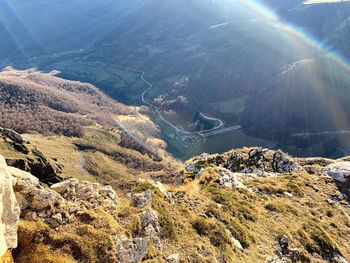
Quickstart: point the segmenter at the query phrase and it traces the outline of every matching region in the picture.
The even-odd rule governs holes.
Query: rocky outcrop
[[[282,150],[275,151],[258,147],[259,148],[254,148],[246,149],[248,148],[234,150],[230,152],[220,155],[217,154],[213,155],[203,154],[200,156],[194,158],[187,163],[185,168],[186,172],[199,175],[200,176],[202,168],[207,166],[222,167],[232,172],[248,174],[255,174],[259,176],[265,177],[270,174],[294,172],[299,171],[305,171],[300,164],[287,154],[281,151]]]
[[[6,159],[7,164],[9,165],[30,173],[36,177],[42,182],[49,185],[62,181],[62,177],[58,174],[61,172],[61,167],[57,164],[45,157],[41,152],[34,148],[32,151],[33,156],[29,156],[24,159]]]
[[[14,149],[21,152],[28,155],[29,151],[22,136],[18,133],[10,129],[2,128],[0,126],[0,136],[10,143],[12,145]]]
[[[350,162],[343,161],[345,162],[336,162],[329,165],[324,168],[323,171],[324,173],[333,178],[337,181],[343,183],[349,183],[350,181]]]
[[[53,228],[70,223],[72,218],[80,216],[90,209],[102,209],[108,212],[114,211],[118,201],[115,191],[109,186],[105,186],[88,182],[72,179],[59,183],[55,184],[50,187],[41,184],[38,178],[29,173],[7,165],[4,158],[0,155],[0,173],[1,177],[0,186],[1,193],[0,208],[1,227],[0,228],[1,248],[0,252],[3,254],[9,248],[15,248],[17,244],[17,225],[20,217],[30,221],[43,221]]]
[[[133,237],[128,237],[122,234],[116,236],[116,254],[118,255],[120,263],[136,263],[141,261],[147,254],[149,246],[154,245],[158,250],[162,250],[162,247],[159,235],[160,227],[158,215],[158,212],[151,208],[151,192],[148,190],[144,192],[133,194],[133,205],[138,208],[148,207],[138,215],[140,220],[141,225],[141,229],[137,236]]]
[[[277,176],[281,174],[296,172],[303,172],[305,170],[296,160],[280,150],[275,151],[258,147],[256,148],[246,148],[234,150],[227,153],[210,155],[206,154],[203,154],[190,160],[186,163],[184,172],[180,175],[183,181],[191,180],[199,178],[203,175],[203,172],[206,168],[211,167],[215,168],[219,177],[217,181],[219,184],[231,187],[244,188],[240,179],[246,177],[264,177]]]
[[[53,185],[49,188],[40,184],[38,179],[30,174],[22,171],[13,169],[14,183],[14,188],[16,196],[21,208],[22,215],[25,219],[35,221],[40,219],[44,220],[53,228],[63,224],[69,223],[71,218],[82,213],[88,209],[93,209],[97,208],[109,211],[113,210],[118,203],[118,199],[114,190],[109,186],[102,186],[98,184],[72,179]]]
[[[151,191],[149,190],[146,191],[141,193],[136,193],[134,194],[132,199],[133,203],[133,206],[138,208],[142,208],[148,205],[151,205],[152,200],[151,195]]]
[[[280,150],[279,150],[275,152],[273,156],[272,165],[274,171],[280,173],[286,173],[298,171],[303,171],[303,168],[288,155],[284,153]]]
[[[46,184],[53,184],[62,181],[62,179],[59,174],[62,172],[62,167],[58,164],[44,156],[37,148],[30,149],[27,143],[20,134],[10,129],[0,128],[0,137],[12,148],[19,153],[24,156],[21,158],[16,158],[10,157],[6,158],[6,162],[8,166],[11,166],[30,173],[40,179],[40,181]]]
[[[52,185],[50,189],[58,193],[67,201],[78,203],[88,209],[93,208],[102,207],[105,209],[113,209],[118,203],[118,199],[116,193],[112,188],[112,187],[107,185],[105,186],[97,183],[93,183],[85,181],[80,181],[76,179],[68,179],[68,180]]]
[[[0,155],[0,218],[0,258],[6,253],[8,249],[17,248],[17,227],[19,220],[20,211],[12,186],[12,178],[11,173],[8,168],[6,163],[4,157]]]
[[[6,137],[11,140],[15,143],[22,144],[24,144],[24,140],[22,136],[18,133],[10,129],[2,128],[0,126],[0,135],[4,137]]]
[[[216,169],[217,173],[219,174],[218,181],[219,184],[227,187],[234,188],[247,189],[247,188],[243,183],[242,174],[234,173],[233,173],[230,171],[228,169],[219,167],[219,168]]]
[[[180,254],[178,253],[174,253],[176,254],[173,254],[167,257],[166,260],[167,263],[178,263],[180,259]]]

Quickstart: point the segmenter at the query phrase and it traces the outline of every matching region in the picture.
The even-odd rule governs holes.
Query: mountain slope
[[[15,262],[139,262],[337,262],[346,262],[349,258],[349,201],[347,197],[349,189],[348,173],[344,172],[350,167],[349,158],[334,160],[318,158],[293,158],[283,153],[255,148],[243,148],[218,155],[204,155],[188,160],[181,170],[170,177],[163,176],[158,178],[169,183],[155,182],[145,175],[141,181],[129,175],[123,185],[114,184],[113,177],[107,179],[114,185],[114,189],[94,182],[94,177],[85,177],[86,182],[71,178],[50,187],[41,183],[32,175],[1,163],[0,173],[5,171],[14,178],[14,190],[21,209],[18,232],[18,245],[13,254]],[[65,150],[65,144],[60,144],[61,151]],[[5,136],[6,141],[11,142],[10,138]],[[115,176],[121,171],[115,170]]]
[[[25,140],[33,142],[32,149],[36,146],[52,159],[58,160],[65,168],[62,177],[76,176],[85,179],[95,175],[97,180],[114,184],[122,184],[127,177],[126,175],[134,176],[146,173],[153,173],[155,177],[161,171],[167,170],[170,174],[172,167],[176,167],[177,163],[164,151],[165,143],[158,138],[158,128],[148,118],[141,114],[139,109],[129,107],[112,100],[95,87],[89,84],[64,80],[53,75],[57,72],[44,73],[33,70],[24,71],[11,69],[0,72],[0,98],[1,112],[0,125],[5,128],[15,129],[22,133],[27,133]],[[24,163],[16,160],[28,159],[25,155],[28,150],[23,150],[24,154],[20,156],[4,155],[18,164]],[[17,145],[7,146],[5,139],[2,149],[23,148]],[[119,171],[117,178],[111,178],[115,171]]]
[[[342,130],[349,130],[349,111],[347,104],[349,66],[333,54],[340,53],[347,57],[347,47],[349,2],[308,5],[299,0],[281,1],[267,0],[263,1],[193,0],[159,1],[161,0],[84,2],[77,0],[60,5],[55,1],[45,4],[41,1],[29,5],[23,0],[12,1],[12,6],[4,7],[3,23],[4,45],[19,38],[21,44],[37,46],[36,53],[29,52],[25,59],[6,60],[6,53],[1,65],[16,64],[24,67],[33,66],[46,70],[60,68],[63,76],[71,79],[92,82],[119,101],[132,105],[140,105],[142,92],[148,88],[137,78],[137,72],[145,72],[145,77],[154,86],[144,97],[158,106],[162,114],[175,125],[192,128],[194,117],[198,111],[223,120],[227,126],[242,125],[244,135],[269,140],[271,145],[277,144],[281,147],[298,155],[302,152],[325,156],[341,156],[343,151],[330,155],[328,151],[343,147],[338,143],[331,149],[316,138],[303,138],[308,148],[300,148],[301,144],[294,141],[293,135],[304,133],[338,133]],[[349,141],[348,136],[324,136],[326,141]],[[285,100],[290,96],[293,103],[285,103],[277,108],[269,107]],[[171,132],[165,129],[163,139],[167,139]],[[136,70],[133,77],[125,68]],[[39,48],[38,40],[48,51]],[[299,61],[315,61],[306,65]],[[327,96],[332,97],[331,102],[324,101]],[[340,111],[341,119],[333,119]],[[70,30],[51,30],[56,27]],[[350,151],[348,143],[344,151]],[[62,19],[63,12],[68,18]],[[102,11],[105,16],[98,16]],[[302,99],[297,94],[304,94]]]
[[[244,132],[255,137],[277,140],[282,147],[297,147],[291,138],[294,133],[335,131],[349,130],[349,110],[347,106],[347,95],[349,91],[349,68],[329,53],[311,41],[313,35],[320,38],[320,42],[327,41],[328,35],[336,32],[337,28],[346,18],[347,3],[329,6],[340,14],[331,18],[326,6],[305,6],[299,1],[289,1],[282,4],[267,3],[281,14],[281,19],[277,21],[267,15],[265,9],[253,9],[242,1],[174,1],[170,3],[162,1],[150,0],[135,6],[105,39],[89,59],[109,62],[143,71],[147,68],[146,75],[153,85],[153,89],[146,95],[147,99],[155,102],[169,119],[184,127],[190,126],[193,119],[198,110],[215,117],[221,118],[227,126],[239,124],[243,126]],[[317,149],[314,153],[327,156],[327,150]],[[298,33],[299,27],[307,29],[305,34]],[[315,19],[320,13],[324,19],[320,21]],[[107,91],[114,88],[108,85],[103,88]],[[292,26],[283,25],[284,21],[290,22]],[[338,140],[349,140],[339,136]],[[318,145],[311,143],[315,150]],[[312,29],[320,29],[313,34]],[[337,120],[335,115],[342,116]],[[126,95],[122,91],[120,96]]]
[[[0,128],[0,176],[12,177],[15,195],[21,211],[18,225],[18,246],[13,252],[14,262],[136,262],[337,262],[342,263],[349,259],[350,214],[349,201],[349,179],[350,157],[336,160],[320,158],[294,158],[282,152],[258,148],[237,149],[226,153],[213,155],[204,154],[182,163],[164,153],[164,143],[157,138],[158,131],[150,120],[141,114],[140,108],[129,111],[129,107],[114,102],[92,85],[64,80],[51,75],[34,71],[11,70],[2,72],[3,105],[18,100],[23,107],[12,106],[11,111],[5,111],[7,117],[23,114],[40,127],[47,123],[46,119],[34,118],[35,111],[24,111],[26,105],[28,109],[44,107],[46,112],[50,111],[50,105],[57,101],[66,110],[61,113],[70,116],[70,109],[75,109],[77,121],[85,116],[92,122],[88,125],[75,122],[83,127],[80,137],[56,135],[45,136],[47,130],[38,130],[31,134],[28,127],[20,122],[15,123],[28,133],[21,135],[7,128]],[[114,128],[111,122],[99,120],[92,111],[103,110],[104,115],[113,117],[118,128]],[[30,94],[31,100],[22,100],[18,94]],[[143,129],[148,132],[148,139],[136,132]],[[61,123],[57,120],[50,122],[53,127],[60,127]],[[13,248],[15,243],[8,243],[6,248]],[[9,251],[5,256],[11,259]]]
[[[113,120],[112,115],[123,114],[130,114],[131,110],[107,97],[100,91],[91,85],[63,80],[54,76],[57,73],[45,74],[32,70],[20,71],[9,68],[0,73],[0,92],[1,96],[0,103],[2,109],[1,116],[1,123],[3,127],[12,128],[22,132],[34,131],[46,134],[54,134],[77,135],[82,132],[82,127],[98,122],[113,125]]]

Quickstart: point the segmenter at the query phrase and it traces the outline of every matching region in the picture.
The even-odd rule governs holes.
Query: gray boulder
[[[343,162],[338,162],[331,164],[327,166],[323,169],[323,173],[333,178],[337,181],[343,183],[349,182],[350,180],[350,162],[345,161]]]
[[[133,202],[133,206],[139,208],[143,208],[143,207],[151,205],[152,202],[151,191],[149,190],[146,191],[141,193],[137,193],[133,195],[132,202]]]
[[[243,181],[241,175],[237,173],[233,173],[229,170],[228,169],[219,167],[219,168],[216,169],[219,175],[219,179],[218,180],[220,185],[223,185],[227,187],[234,188],[247,189],[247,188],[243,183]]]
[[[285,173],[299,171],[303,171],[304,169],[296,162],[290,157],[286,154],[280,150],[279,150],[275,152],[273,156],[273,161],[272,163],[274,171],[280,173]]]

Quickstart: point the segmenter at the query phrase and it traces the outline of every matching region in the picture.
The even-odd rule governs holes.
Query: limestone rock
[[[350,162],[344,161],[346,162],[337,162],[329,165],[324,168],[323,171],[325,174],[333,178],[337,181],[343,183],[349,182],[350,180]]]
[[[142,227],[147,227],[145,226],[151,225],[156,229],[160,228],[159,227],[159,223],[158,214],[154,209],[146,209],[148,210],[143,211],[140,215]]]
[[[288,261],[288,259],[286,258],[280,258],[276,257],[272,258],[273,257],[269,258],[264,262],[267,263],[287,263]]]
[[[303,169],[299,164],[292,160],[292,158],[287,155],[280,150],[276,151],[273,157],[273,167],[275,172],[282,173],[298,171],[302,171]]]
[[[158,189],[165,197],[169,202],[174,203],[173,196],[173,194],[168,191],[167,190],[161,182],[150,179],[144,180],[146,179],[141,179],[138,181],[148,183],[152,185],[154,187]]]
[[[288,236],[284,235],[279,239],[279,249],[282,255],[284,255],[288,254],[289,239]]]
[[[13,168],[12,170],[14,176],[13,185],[15,192],[16,197],[22,211],[26,211],[31,210],[39,212],[44,209],[49,209],[60,206],[64,203],[64,199],[60,195],[55,192],[50,190],[39,184],[38,179],[28,173],[18,170],[13,170],[17,168]]]
[[[18,180],[25,181],[27,181],[31,183],[32,185],[39,186],[39,179],[35,177],[29,173],[16,168],[14,167],[10,167],[10,165],[7,169],[9,170],[12,175],[13,179],[15,185]]]
[[[23,144],[24,142],[24,141],[21,135],[14,131],[13,130],[4,128],[0,128],[0,134],[3,135],[3,136],[8,138],[14,142],[19,144]]]
[[[241,166],[243,162],[243,157],[238,153],[232,153],[228,158],[224,166],[226,168],[231,171],[236,171],[236,172],[241,170]]]
[[[133,204],[133,206],[138,208],[142,208],[146,206],[151,205],[152,202],[151,191],[149,190],[146,191],[141,193],[137,193],[133,195],[133,200],[132,198]]]
[[[335,259],[334,257],[334,262],[339,263],[349,263],[349,261],[347,261],[344,257],[340,255],[336,255]]]
[[[235,173],[233,173],[227,169],[223,168],[217,168],[217,171],[219,175],[219,179],[218,180],[220,185],[223,185],[227,187],[234,188],[247,189],[247,187],[243,184],[242,179],[241,179],[239,174]]]
[[[0,258],[6,253],[8,249],[17,247],[17,230],[20,213],[20,209],[16,200],[12,185],[12,178],[7,166],[4,158],[0,155],[0,212]]]
[[[167,257],[166,260],[167,263],[178,263],[180,258],[180,254],[178,253],[174,253],[176,254],[173,254]]]
[[[137,263],[141,261],[147,254],[148,249],[148,245],[149,243],[147,238],[128,238],[127,236],[123,235],[118,235],[116,238],[116,254],[118,258],[118,262],[121,263]]]
[[[118,203],[117,195],[113,188],[109,186],[104,186],[85,181],[80,182],[79,180],[75,179],[69,179],[62,182],[53,185],[49,188],[63,196],[65,200],[72,201],[80,201],[84,202],[88,207],[93,208],[99,207],[111,208],[115,207]]]
[[[225,230],[227,234],[231,239],[232,242],[235,247],[241,251],[245,250],[244,249],[240,241],[235,238],[229,230],[225,228]]]
[[[158,213],[154,209],[150,208],[139,214],[141,222],[142,229],[138,235],[134,237],[128,237],[124,235],[117,235],[116,240],[116,254],[119,259],[118,263],[119,262],[124,263],[128,263],[130,262],[135,263],[139,262],[147,255],[148,249],[150,244],[154,244],[160,251],[162,249],[160,240],[159,235],[159,226]]]

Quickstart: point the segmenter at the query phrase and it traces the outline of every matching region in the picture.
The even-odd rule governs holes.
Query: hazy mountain
[[[92,82],[114,98],[130,104],[141,104],[141,93],[145,88],[138,83],[138,88],[130,90],[130,83],[122,85],[114,79],[102,79],[106,73],[84,74],[83,69],[73,70],[69,65],[79,64],[72,59],[77,57],[86,61],[108,63],[145,72],[147,79],[153,83],[153,89],[147,93],[146,98],[157,103],[164,115],[177,125],[189,126],[198,111],[223,120],[227,126],[241,124],[245,133],[256,137],[276,140],[283,146],[291,143],[293,134],[332,132],[349,129],[349,110],[347,106],[348,68],[336,57],[328,56],[336,52],[345,57],[348,53],[348,3],[306,5],[300,0],[278,1],[268,0],[255,2],[220,0],[214,1],[192,0],[163,1],[159,0],[129,1],[68,1],[64,3],[53,1],[49,4],[36,1],[32,4],[19,0],[2,2],[2,33],[3,39],[1,51],[5,59],[22,54],[30,60],[2,61],[3,66],[10,62],[23,67],[36,66],[51,70],[59,66],[63,77]],[[13,46],[21,47],[22,51],[14,50]],[[329,155],[324,150],[316,154]],[[61,60],[64,65],[58,65]]]
[[[335,43],[336,39],[335,35],[345,38],[344,30],[338,32],[348,17],[349,4],[302,5],[301,1],[288,1],[280,3],[268,1],[267,5],[281,17],[282,24],[268,16],[267,10],[257,6],[253,9],[239,1],[175,1],[171,2],[151,0],[144,2],[119,24],[104,41],[112,45],[97,50],[94,55],[96,58],[146,71],[156,86],[150,93],[149,98],[161,97],[162,101],[171,101],[182,95],[188,100],[185,112],[173,107],[184,121],[188,121],[188,114],[194,115],[198,109],[211,115],[219,117],[231,124],[243,124],[243,129],[250,134],[255,136],[285,141],[293,133],[333,131],[350,128],[349,123],[350,113],[347,105],[349,89],[349,68],[344,68],[342,63],[328,55],[328,50],[338,45],[344,53],[347,49],[346,40]],[[181,87],[172,85],[177,81],[181,81]],[[315,45],[324,42],[323,49]]]

